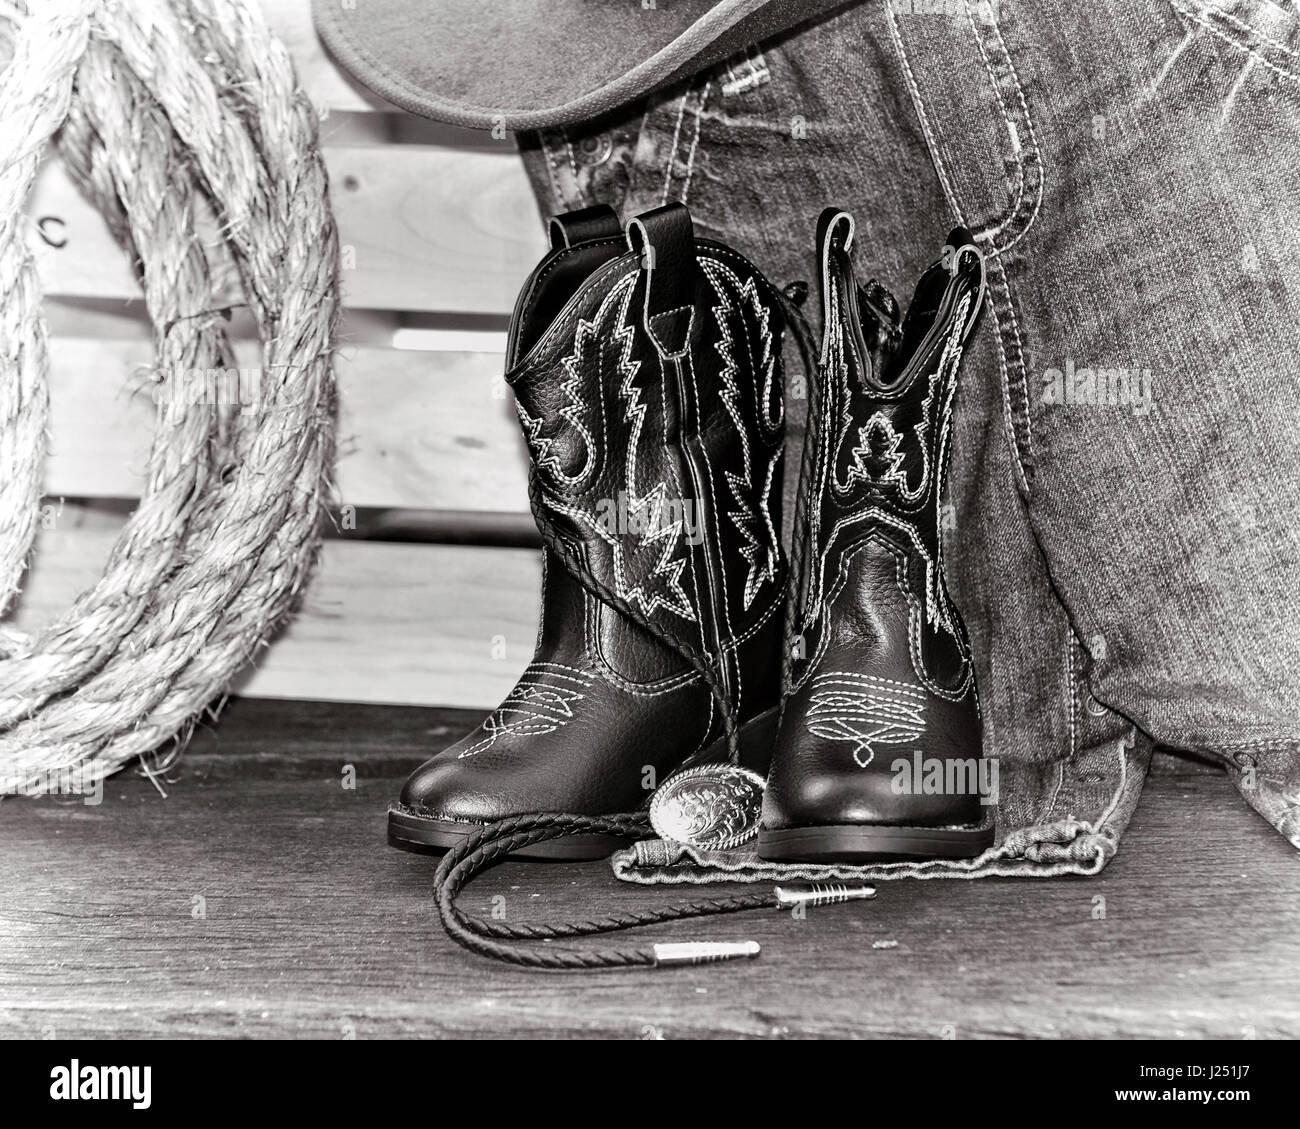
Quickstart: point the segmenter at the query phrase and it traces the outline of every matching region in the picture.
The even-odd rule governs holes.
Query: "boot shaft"
[[[781,370],[782,315],[776,293],[754,267],[724,245],[694,239],[688,212],[678,204],[634,219],[625,242],[610,211],[601,224],[560,216],[558,244],[526,284],[512,324],[510,382],[532,462],[530,485],[534,512],[553,557],[564,564],[564,578],[549,567],[547,604],[580,573],[589,594],[595,589],[609,649],[617,651],[620,632],[642,640],[634,648],[650,667],[662,668],[663,657],[643,654],[647,639],[716,664],[731,702],[775,696],[771,667],[785,577],[780,531],[783,412]],[[767,639],[763,648],[748,645],[759,634]]]
[[[796,643],[789,676],[792,688],[806,680],[831,642],[836,619],[871,619],[869,611],[853,616],[854,593],[874,585],[860,557],[883,554],[891,590],[909,606],[908,656],[916,681],[960,696],[973,676],[965,630],[944,582],[942,531],[951,435],[951,417],[963,344],[974,323],[982,299],[983,273],[980,256],[965,230],[953,231],[940,259],[923,274],[902,323],[895,299],[874,280],[859,286],[851,264],[854,223],[847,213],[827,210],[818,227],[824,329],[818,379],[814,388],[800,489],[804,514],[791,628]],[[836,614],[836,599],[849,605]],[[863,550],[871,542],[882,551]]]

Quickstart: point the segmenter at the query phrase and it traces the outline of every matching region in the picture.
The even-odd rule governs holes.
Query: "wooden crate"
[[[235,688],[242,694],[267,697],[484,707],[498,703],[532,653],[540,565],[536,549],[470,545],[480,528],[528,529],[524,452],[501,373],[505,334],[514,295],[546,244],[537,209],[513,143],[425,121],[389,106],[342,75],[323,51],[312,27],[308,0],[263,0],[266,16],[295,57],[301,78],[323,115],[322,136],[344,251],[345,342],[336,366],[341,388],[339,491],[341,504],[371,517],[331,537],[298,618]],[[47,522],[13,622],[28,630],[48,620],[94,579],[114,535],[139,494],[153,416],[152,402],[132,389],[151,354],[148,323],[124,254],[54,159],[43,171],[28,211],[61,246],[34,237],[52,335],[52,436],[46,478]],[[443,531],[457,544],[366,540],[365,532],[397,510],[406,529]]]

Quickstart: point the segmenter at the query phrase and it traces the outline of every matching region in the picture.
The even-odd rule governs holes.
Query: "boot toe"
[[[866,772],[850,776],[832,771],[803,773],[798,780],[787,782],[773,780],[765,791],[762,822],[764,829],[775,830],[809,826],[862,825],[938,827],[979,823],[982,815],[978,795],[900,793],[894,789],[894,778],[886,773]]]
[[[511,813],[503,805],[500,790],[490,791],[476,782],[474,773],[466,767],[453,746],[423,764],[409,776],[400,793],[399,804],[412,814],[428,819],[476,823],[489,822]]]

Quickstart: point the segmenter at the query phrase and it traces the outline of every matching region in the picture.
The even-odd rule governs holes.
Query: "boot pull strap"
[[[828,245],[847,253],[851,252],[856,228],[856,224],[853,215],[842,208],[828,207],[822,211],[818,220],[816,241],[819,259],[823,259]]]
[[[836,208],[827,208],[820,215],[817,227],[817,260],[819,265],[821,306],[823,314],[823,334],[821,346],[821,359],[824,364],[830,334],[832,329],[831,320],[826,314],[829,298],[834,286],[832,271],[840,258],[849,254],[852,249],[856,226],[854,218],[849,212]]]
[[[689,212],[682,203],[672,203],[641,214],[630,221],[627,231],[628,247],[641,256],[641,266],[645,276],[644,301],[644,330],[663,359],[678,359],[685,353],[690,341],[694,310],[695,287],[698,269],[693,228]]]
[[[617,214],[609,205],[601,204],[552,216],[547,224],[551,250],[562,250],[594,239],[617,237],[623,233]]]

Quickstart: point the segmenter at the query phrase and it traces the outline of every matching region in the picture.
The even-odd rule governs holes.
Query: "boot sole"
[[[456,846],[483,824],[425,817],[402,805],[394,804],[388,812],[388,844],[413,853],[439,854]],[[588,834],[537,843],[511,853],[507,858],[539,861],[589,861],[602,859],[630,845],[632,840],[616,836]],[[740,726],[740,764],[747,766],[765,764],[775,743],[779,711],[775,707]],[[721,738],[687,760],[676,770],[726,760],[726,741]]]
[[[995,838],[995,828],[990,820],[989,825],[971,828],[939,828],[872,825],[834,825],[759,831],[757,851],[764,860],[814,861],[857,863],[922,858],[968,858],[977,856],[992,846]]]
[[[394,806],[388,812],[388,845],[411,852],[425,854],[440,854],[456,846],[481,824],[421,817],[402,807]],[[511,853],[509,858],[560,861],[584,861],[604,858],[627,845],[627,841],[619,837],[600,835],[574,835],[563,839],[534,844]]]

